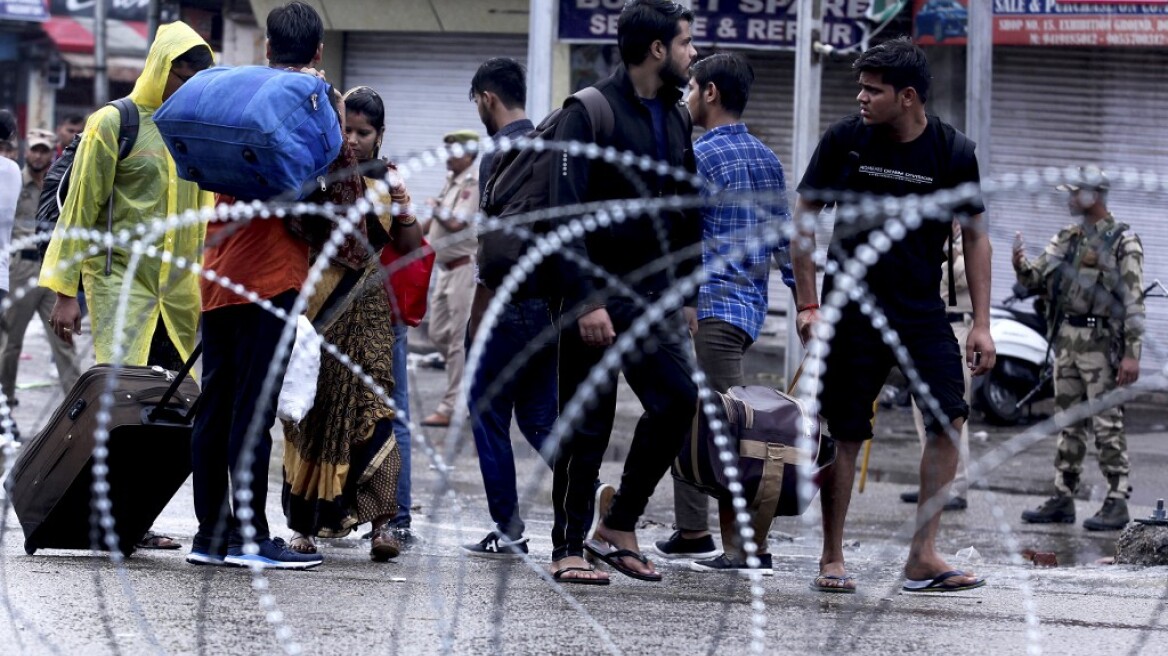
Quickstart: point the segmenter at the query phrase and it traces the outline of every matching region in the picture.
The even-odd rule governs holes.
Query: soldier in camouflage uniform
[[[1061,411],[1137,381],[1145,314],[1143,299],[1142,244],[1126,224],[1117,222],[1106,207],[1108,180],[1097,168],[1082,169],[1079,181],[1057,187],[1069,194],[1068,206],[1072,214],[1082,217],[1081,223],[1070,225],[1056,234],[1036,261],[1028,262],[1022,251],[1020,233],[1013,259],[1018,281],[1029,290],[1045,292],[1052,308],[1056,356],[1054,377],[1057,407]],[[1110,486],[1102,509],[1082,524],[1089,530],[1120,530],[1130,521],[1126,501],[1130,493],[1128,460],[1122,405],[1100,411],[1091,418],[1061,431],[1056,458],[1056,495],[1037,509],[1023,512],[1022,519],[1029,523],[1075,522],[1074,496],[1079,485],[1089,432],[1093,431],[1101,469]]]

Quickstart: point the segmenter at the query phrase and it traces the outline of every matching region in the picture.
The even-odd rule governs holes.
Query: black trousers
[[[227,532],[236,532],[241,524],[239,517],[237,467],[244,448],[250,442],[252,461],[251,465],[250,502],[243,506],[251,510],[256,542],[270,537],[265,511],[268,482],[268,471],[272,445],[269,431],[275,419],[276,402],[291,350],[279,362],[271,392],[266,398],[260,399],[261,389],[270,367],[284,322],[256,304],[241,304],[208,311],[203,314],[203,384],[199,410],[195,420],[192,440],[194,506],[199,525],[193,547],[225,552]],[[298,293],[294,289],[270,299],[272,304],[285,310],[290,309]],[[259,412],[258,434],[248,435],[248,427]],[[232,495],[228,498],[229,482]]]
[[[637,423],[617,494],[604,522],[607,527],[622,531],[633,531],[651,495],[678,453],[695,415],[697,396],[689,354],[690,338],[680,312],[674,312],[653,326],[636,348],[622,359],[620,368],[645,410]],[[576,321],[564,321],[561,334],[558,383],[562,422],[564,408],[580,393],[587,400],[583,414],[570,427],[555,456],[553,480],[553,560],[582,555],[584,538],[590,522],[591,501],[601,462],[608,445],[615,417],[617,370],[607,373],[598,387],[586,383],[594,366],[601,362],[607,350],[584,345]],[[611,299],[606,307],[619,338],[643,312],[627,299]]]

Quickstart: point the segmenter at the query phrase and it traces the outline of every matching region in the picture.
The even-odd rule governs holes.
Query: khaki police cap
[[[468,129],[463,129],[450,132],[444,135],[443,139],[444,143],[450,144],[455,142],[464,144],[473,141],[477,141],[481,138],[476,131]]]
[[[53,132],[43,129],[30,129],[27,136],[28,147],[31,148],[41,146],[51,149],[54,147],[57,138]]]

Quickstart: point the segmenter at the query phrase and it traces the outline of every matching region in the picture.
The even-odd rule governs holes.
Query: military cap
[[[1072,176],[1068,182],[1058,185],[1056,190],[1067,192],[1076,192],[1081,190],[1106,191],[1110,189],[1110,182],[1105,172],[1097,166],[1079,167],[1076,175]]]

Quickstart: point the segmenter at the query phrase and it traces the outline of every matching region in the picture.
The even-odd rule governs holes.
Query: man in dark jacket
[[[592,571],[582,558],[594,485],[614,422],[617,371],[607,370],[600,385],[585,382],[619,335],[628,331],[679,280],[693,273],[700,262],[700,217],[697,212],[653,211],[632,215],[566,243],[555,261],[555,284],[562,300],[559,382],[561,414],[579,393],[586,408],[569,426],[554,463],[553,573],[560,582],[593,583],[608,581],[605,573]],[[698,392],[692,378],[690,331],[696,330],[696,296],[690,296],[684,308],[662,306],[665,317],[652,323],[645,339],[621,359],[621,371],[643,405],[617,494],[605,485],[597,492],[595,540],[587,540],[587,548],[623,574],[648,581],[661,577],[639,551],[634,528],[660,478],[665,474],[690,429]],[[694,171],[690,119],[679,103],[688,68],[696,55],[692,42],[693,13],[668,0],[637,0],[625,6],[619,21],[618,37],[623,65],[596,86],[610,103],[615,117],[614,133],[601,145],[666,163],[674,170]],[[609,200],[655,199],[694,192],[685,181],[634,166],[596,161],[564,151],[552,183],[552,205],[563,206]],[[565,109],[556,141],[591,142],[593,131],[585,108],[577,102]]]

